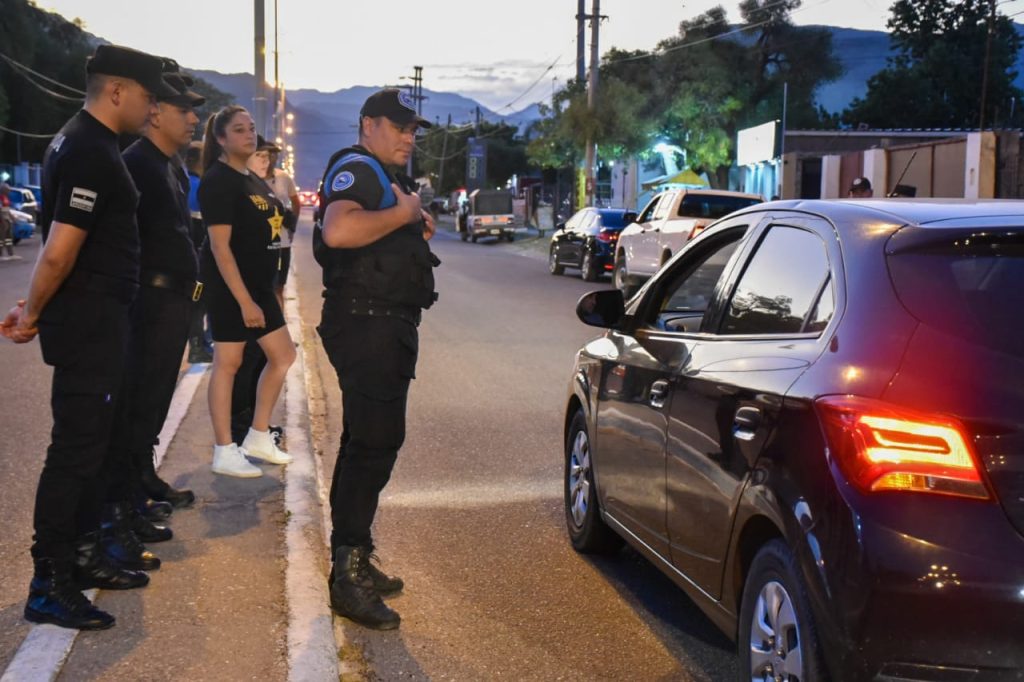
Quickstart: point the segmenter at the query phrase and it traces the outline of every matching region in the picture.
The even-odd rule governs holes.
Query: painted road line
[[[56,679],[69,655],[79,631],[50,625],[35,625],[31,629],[2,676],[0,682],[48,682]],[[160,444],[156,447],[155,464],[158,469],[187,411],[209,364],[192,365],[178,381],[164,425],[159,436]],[[85,592],[87,597],[94,602],[98,591],[94,589]]]
[[[333,628],[333,618],[328,606],[326,577],[320,569],[324,545],[322,506],[319,502],[317,469],[310,443],[309,418],[301,319],[294,277],[286,285],[286,318],[292,339],[298,342],[297,358],[287,374],[285,396],[287,446],[293,461],[285,468],[286,548],[286,597],[289,613],[287,637],[289,677],[290,682],[338,680],[338,645]]]
[[[159,468],[173,438],[185,417],[197,389],[209,367],[208,363],[190,365],[189,369],[180,378],[177,385],[162,429],[158,437],[158,443],[155,449],[154,456],[155,466]]]

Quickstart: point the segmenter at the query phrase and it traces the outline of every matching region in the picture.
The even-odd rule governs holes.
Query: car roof
[[[790,210],[811,213],[836,220],[874,220],[897,224],[932,225],[938,227],[984,227],[999,224],[1024,226],[1024,200],[912,199],[885,199],[792,200],[772,202],[758,205],[743,211]]]

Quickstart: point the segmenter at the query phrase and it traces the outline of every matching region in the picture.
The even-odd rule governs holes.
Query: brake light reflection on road
[[[986,499],[990,497],[982,478],[977,461],[969,445],[965,429],[954,420],[918,413],[882,402],[853,396],[830,396],[818,400],[816,404],[827,435],[830,453],[845,476],[863,492],[898,491],[932,493]]]

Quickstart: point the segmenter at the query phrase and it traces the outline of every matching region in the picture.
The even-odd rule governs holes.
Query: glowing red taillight
[[[879,401],[852,396],[829,396],[816,401],[817,410],[826,433],[830,455],[848,480],[863,492],[894,491],[922,492],[987,499],[989,494],[964,428],[955,420],[939,416],[922,414]]]
[[[618,231],[610,230],[607,228],[602,228],[596,236],[597,240],[606,243],[612,243],[617,241],[619,235]]]

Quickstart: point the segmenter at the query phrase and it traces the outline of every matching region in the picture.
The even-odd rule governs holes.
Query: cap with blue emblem
[[[406,125],[414,123],[423,128],[430,128],[433,124],[417,114],[414,100],[407,92],[394,88],[386,88],[375,93],[366,100],[360,112],[360,116],[367,116],[373,118],[383,116],[400,125]]]

